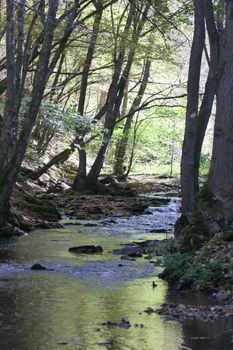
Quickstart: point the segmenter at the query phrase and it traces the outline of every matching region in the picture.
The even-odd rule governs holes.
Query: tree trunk
[[[202,102],[200,108],[198,119],[196,141],[194,157],[194,163],[195,191],[198,192],[199,188],[199,174],[201,151],[207,127],[212,110],[214,100],[217,90],[217,72],[219,64],[220,56],[220,47],[221,43],[218,31],[216,27],[212,2],[212,0],[206,0],[205,11],[206,24],[209,38],[210,51],[209,66],[209,71],[206,83]]]
[[[39,169],[36,171],[32,173],[30,173],[28,177],[33,180],[36,180],[44,174],[54,165],[63,163],[67,160],[68,160],[71,155],[74,151],[74,148],[71,148],[71,147],[64,150],[58,154],[54,156],[51,160]]]
[[[4,112],[3,125],[1,130],[0,141],[0,169],[4,169],[8,159],[8,153],[10,148],[11,142],[12,129],[14,117],[15,104],[16,78],[16,73],[15,50],[15,6],[13,1],[7,1],[7,7],[6,30],[6,46],[7,68],[7,84],[6,97],[5,108]]]
[[[135,113],[136,110],[140,105],[146,89],[149,77],[150,71],[151,61],[148,59],[145,64],[144,72],[141,84],[137,95],[133,102],[125,122],[125,123],[122,136],[117,142],[116,147],[115,158],[114,171],[115,175],[119,177],[120,178],[124,177],[124,164],[127,147],[129,136],[129,134]]]
[[[88,175],[87,180],[88,186],[92,186],[93,184],[97,182],[104,163],[106,153],[112,136],[117,118],[119,115],[120,108],[124,95],[126,84],[128,80],[131,68],[134,61],[137,45],[139,38],[146,20],[150,5],[146,4],[140,20],[136,18],[134,6],[131,3],[131,7],[128,16],[124,31],[124,34],[128,34],[132,22],[133,26],[132,43],[128,55],[127,61],[124,69],[121,74],[125,52],[125,45],[124,41],[122,42],[119,54],[115,64],[115,68],[114,73],[109,91],[108,97],[106,114],[105,119],[105,129],[107,130],[105,134],[104,140]]]
[[[74,181],[72,188],[76,191],[81,192],[86,189],[87,175],[87,169],[86,171],[87,165],[87,157],[86,152],[84,148],[80,148],[78,149],[79,157],[79,165],[75,180]]]
[[[233,122],[233,112],[232,108],[233,104],[233,63],[232,59],[233,51],[233,15],[233,2],[228,0],[226,7],[226,20],[221,65],[222,70],[217,95],[217,105],[214,135],[213,150],[211,166],[211,170],[209,182],[210,188],[215,197],[223,204],[225,219],[228,221],[233,219],[232,209],[233,197]]]
[[[186,122],[185,131],[182,154],[181,169],[181,179],[182,201],[182,212],[184,215],[191,216],[195,211],[195,166],[194,159],[195,143],[197,131],[198,110],[199,94],[200,75],[202,56],[204,47],[205,39],[204,7],[204,0],[194,0],[195,21],[194,28],[194,33],[192,46],[190,60],[188,82],[188,97],[186,115]]]
[[[90,45],[89,45],[86,57],[82,74],[81,84],[80,91],[78,109],[78,111],[83,117],[86,98],[86,94],[88,85],[88,79],[92,61],[93,59],[96,44],[98,37],[101,21],[103,12],[101,4],[99,6],[99,10],[96,15],[94,20],[91,38]],[[72,188],[76,191],[81,191],[85,188],[87,172],[86,168],[87,164],[87,157],[85,148],[85,144],[84,137],[85,139],[85,134],[81,135],[78,135],[76,139],[77,143],[79,146],[78,150],[79,154],[79,162],[77,174],[74,182]]]
[[[5,145],[1,142],[0,152],[2,156],[0,165],[5,164],[2,172],[0,176],[0,223],[6,214],[4,208],[8,207],[9,200],[22,162],[26,151],[32,129],[34,125],[41,102],[46,84],[49,60],[52,46],[54,30],[55,30],[56,23],[55,19],[59,0],[49,1],[49,7],[46,25],[46,32],[42,46],[33,88],[31,104],[23,126],[17,142],[14,142],[14,149],[10,155],[9,152],[9,146],[6,151]],[[7,31],[7,45],[8,59],[11,64],[8,66],[7,73],[8,76],[7,87],[8,98],[5,105],[4,123],[9,126],[12,125],[15,108],[12,115],[10,107],[12,102],[9,97],[16,85],[16,74],[17,70],[15,64],[15,51],[14,28],[12,25],[12,21],[10,21]],[[7,3],[8,17],[11,15],[14,16],[14,7],[12,8],[13,1],[9,0]],[[1,140],[7,139],[7,134],[11,141],[11,134],[9,134],[9,128],[5,129],[3,127],[2,131]],[[10,80],[11,75],[13,75],[13,79]],[[19,91],[15,91],[16,96]]]
[[[91,188],[97,182],[104,163],[105,157],[113,131],[113,128],[111,128],[105,133],[104,140],[100,148],[95,160],[87,177],[87,186]]]
[[[122,67],[126,49],[124,39],[121,43],[119,54],[115,62],[114,72],[111,83],[109,89],[106,105],[102,109],[104,114],[106,110],[105,124],[104,126],[107,130],[105,133],[104,140],[99,150],[95,160],[87,177],[86,182],[87,187],[92,187],[96,183],[104,162],[105,154],[107,150],[113,131],[115,121],[117,116],[114,108],[118,91],[118,86],[119,78],[121,74]],[[134,6],[131,4],[124,30],[124,33],[127,34],[130,28],[135,10]],[[75,184],[83,182],[82,177],[78,180],[78,173],[75,180]],[[83,176],[80,170],[79,176]],[[102,118],[102,111],[100,113]],[[81,164],[81,165],[83,169],[83,165]],[[120,96],[121,99],[121,93]]]

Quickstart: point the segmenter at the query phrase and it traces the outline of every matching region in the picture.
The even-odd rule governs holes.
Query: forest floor
[[[15,216],[15,225],[17,228],[16,232],[19,234],[18,228],[24,231],[30,231],[39,228],[47,228],[60,227],[61,214],[76,219],[97,219],[136,215],[142,214],[146,208],[168,203],[166,198],[156,199],[150,198],[143,194],[154,192],[170,192],[179,195],[179,178],[156,177],[156,176],[140,174],[140,175],[131,176],[126,182],[121,183],[111,180],[108,184],[108,177],[104,177],[107,181],[106,185],[101,185],[104,190],[103,194],[96,194],[91,192],[77,193],[71,190],[71,182],[69,178],[63,181],[55,182],[51,176],[46,175],[41,177],[39,181],[21,180],[17,183],[11,202],[12,210]]]
[[[105,194],[98,194],[84,193],[78,194],[69,189],[65,192],[58,192],[54,198],[56,205],[60,211],[68,216],[78,219],[99,219],[109,217],[109,218],[129,216],[142,214],[149,206],[157,206],[166,204],[170,201],[165,197],[157,198],[151,198],[145,195],[148,193],[154,192],[159,193],[165,193],[170,192],[178,194],[179,188],[179,180],[176,178],[156,178],[155,176],[145,175],[136,175],[129,178],[127,182],[120,183],[115,181],[113,182],[109,179],[110,183],[106,184],[104,188],[107,190]],[[107,182],[108,177],[105,177],[102,182]]]

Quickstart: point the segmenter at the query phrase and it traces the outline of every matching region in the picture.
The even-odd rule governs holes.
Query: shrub
[[[178,281],[185,273],[190,267],[191,261],[191,256],[185,253],[175,252],[177,253],[169,253],[169,252],[164,255],[164,265],[166,269],[168,274],[171,278],[174,281]]]

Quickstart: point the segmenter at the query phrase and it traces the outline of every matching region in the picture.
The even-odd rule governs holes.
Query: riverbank
[[[179,192],[179,180],[176,178],[158,178],[148,175],[138,175],[130,177],[128,181],[123,183],[118,183],[116,180],[108,182],[106,176],[103,184],[104,194],[97,194],[89,192],[81,193],[76,193],[71,190],[71,181],[66,177],[66,181],[54,182],[50,176],[44,175],[37,181],[33,181],[22,179],[17,182],[11,201],[11,207],[12,211],[11,224],[1,228],[1,232],[9,236],[14,235],[21,235],[25,232],[31,231],[39,228],[43,229],[61,227],[60,220],[62,214],[74,219],[95,219],[121,217],[141,214],[150,206],[157,206],[167,204],[167,198],[155,199],[140,195],[141,193],[150,192],[166,192],[170,191]]]
[[[223,238],[220,234],[216,234],[210,241],[206,242],[199,248],[190,252],[184,251],[184,250],[179,240],[174,240],[165,253],[164,260],[165,269],[161,276],[178,290],[189,289],[195,291],[205,291],[210,292],[222,287],[227,289],[231,287],[233,283],[233,261],[232,257],[233,247],[233,242]]]
[[[158,309],[147,309],[148,313],[156,313],[172,319],[186,320],[195,319],[210,321],[221,318],[228,319],[233,317],[233,257],[233,247],[232,236],[219,233],[212,238],[197,249],[187,252],[179,239],[174,239],[167,245],[163,251],[163,263],[164,271],[158,276],[169,283],[170,289],[181,295],[185,291],[191,293],[203,293],[209,297],[210,304],[200,305],[189,304],[185,305],[182,301],[179,303],[165,303]]]

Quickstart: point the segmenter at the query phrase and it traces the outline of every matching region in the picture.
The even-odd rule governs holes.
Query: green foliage
[[[87,118],[78,114],[76,106],[69,107],[67,110],[63,110],[63,106],[44,100],[41,105],[36,125],[34,130],[33,137],[37,139],[39,143],[43,142],[40,139],[46,135],[58,138],[56,139],[62,138],[62,141],[68,141],[77,135],[88,135],[88,137],[95,135],[97,137],[101,136],[103,132],[103,128],[98,121],[90,118]],[[27,97],[23,99],[20,112],[23,117],[28,112],[29,104],[30,106],[31,97]],[[46,140],[45,142],[45,148],[47,147]],[[35,157],[34,153],[32,157]]]
[[[172,110],[166,107],[162,108],[152,109],[152,112],[148,113],[143,113],[140,119],[135,122],[130,133],[128,152],[129,157],[136,135],[135,154],[132,172],[138,173],[145,172],[166,175],[170,175],[179,174],[179,166],[182,145],[183,123],[183,110],[181,109]],[[114,143],[117,139],[121,134],[123,128],[120,124],[114,133]]]
[[[212,274],[210,270],[206,270],[203,266],[199,264],[195,264],[195,265],[190,266],[188,270],[184,273],[181,279],[182,282],[180,282],[185,284],[185,281],[190,281],[193,283],[197,283],[201,281],[203,284],[204,280],[205,282],[209,282],[212,278]]]
[[[210,153],[205,154],[201,155],[200,162],[200,176],[205,177],[203,178],[207,178],[207,175],[208,177],[210,167],[211,157]]]
[[[37,126],[40,126],[41,128],[53,131],[58,137],[65,134],[74,132],[77,116],[72,113],[64,111],[62,106],[48,101],[44,100],[41,105],[39,111],[37,122]],[[22,116],[26,115],[28,113],[31,100],[31,97],[25,97],[22,101],[20,112]]]
[[[66,113],[68,115],[69,119],[74,121],[74,128],[76,133],[80,135],[83,135],[90,134],[98,136],[102,136],[104,130],[102,126],[99,122],[99,121],[89,117],[82,116],[76,112],[76,107],[70,107]]]
[[[232,256],[233,252],[232,235],[233,229],[229,225],[228,230],[226,230],[227,237],[217,235],[203,245],[197,250],[191,253],[183,253],[183,248],[179,240],[174,240],[174,244],[167,246],[164,252],[164,267],[166,268],[168,280],[173,283],[175,282],[179,287],[183,288],[192,286],[194,288],[226,286],[232,285],[233,279],[233,263]],[[226,244],[225,240],[229,241]]]
[[[222,280],[223,274],[222,263],[221,259],[216,259],[212,261],[207,263],[196,263],[191,264],[187,271],[186,271],[182,277],[183,281],[187,280],[192,281],[193,284],[198,285],[212,284],[216,285]]]
[[[167,252],[164,256],[164,266],[166,269],[169,275],[173,281],[178,281],[185,273],[190,267],[191,261],[191,256],[185,253],[175,252],[176,253]]]
[[[168,272],[169,278],[174,282],[180,283],[183,285],[189,284],[198,285],[212,284],[217,285],[220,283],[224,283],[224,260],[222,256],[218,255],[212,258],[209,250],[207,246],[204,246],[200,251],[198,258],[195,258],[195,255],[190,255],[186,253],[176,252],[167,251],[164,257],[164,266]]]

